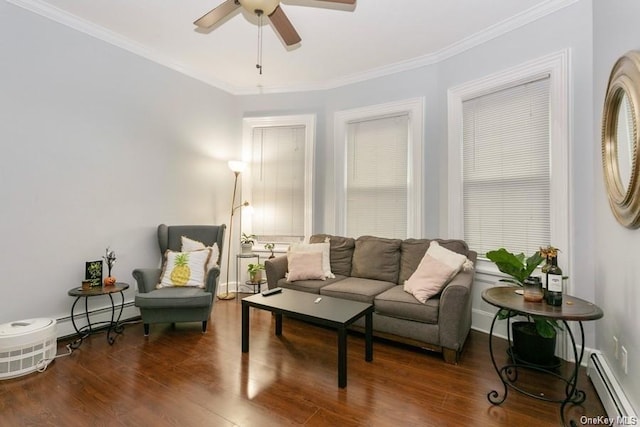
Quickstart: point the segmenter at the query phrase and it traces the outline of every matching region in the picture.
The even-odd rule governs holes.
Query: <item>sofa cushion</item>
[[[277,286],[283,288],[318,294],[320,293],[320,289],[330,284],[343,280],[347,276],[336,275],[336,277],[334,278],[323,280],[299,280],[294,282],[290,282],[283,278],[279,279],[277,282]]]
[[[356,240],[352,263],[351,277],[374,279],[398,284],[401,240],[384,238],[369,236],[362,236]]]
[[[398,285],[376,296],[374,300],[375,310],[377,314],[394,317],[431,324],[437,324],[440,298],[437,296],[427,300],[424,305],[410,294],[405,292],[402,285]]]
[[[345,279],[323,287],[320,290],[320,294],[328,296],[352,300],[368,303],[373,303],[375,296],[395,286],[395,283],[369,279],[347,277]]]
[[[399,284],[402,284],[414,273],[430,245],[431,239],[405,239],[401,245],[401,254],[399,278]],[[441,246],[457,253],[468,256],[469,250],[465,241],[453,239],[432,239],[438,242]]]
[[[329,238],[330,246],[330,264],[332,273],[337,275],[348,276],[351,274],[351,267],[353,253],[355,246],[355,239],[347,237],[333,236],[325,234],[312,235],[309,243],[320,243],[325,242],[327,237]]]

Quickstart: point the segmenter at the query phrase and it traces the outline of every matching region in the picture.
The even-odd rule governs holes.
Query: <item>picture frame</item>
[[[102,286],[103,266],[103,260],[97,260],[95,261],[87,261],[85,264],[85,280],[91,280],[91,287],[98,286]]]

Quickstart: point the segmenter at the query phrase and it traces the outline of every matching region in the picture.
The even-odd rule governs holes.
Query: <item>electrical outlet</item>
[[[619,344],[618,339],[614,334],[613,338],[613,342],[614,346],[613,350],[614,352],[614,356],[615,360],[618,360],[619,358]]]
[[[626,348],[623,346],[621,346],[621,364],[625,375],[629,374],[628,373],[628,365],[627,367],[628,356]]]

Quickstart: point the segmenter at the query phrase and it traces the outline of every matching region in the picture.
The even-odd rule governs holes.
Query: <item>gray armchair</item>
[[[220,271],[219,266],[210,269],[205,279],[205,288],[179,287],[155,289],[160,280],[161,268],[154,268],[136,269],[131,273],[137,282],[138,290],[134,303],[140,310],[143,323],[145,336],[149,336],[149,325],[153,323],[202,322],[202,333],[206,332],[207,323],[213,308]],[[170,226],[160,224],[157,230],[160,253],[163,257],[166,250],[181,251],[181,236],[202,242],[207,246],[212,246],[216,242],[219,249],[218,266],[220,265],[220,257],[222,253],[224,236],[226,225],[192,225]]]

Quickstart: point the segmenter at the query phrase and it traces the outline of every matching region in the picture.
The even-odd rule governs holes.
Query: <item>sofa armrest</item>
[[[264,264],[267,278],[268,288],[271,289],[277,287],[277,284],[280,279],[284,278],[288,270],[288,264],[287,257],[284,255],[280,256],[266,260]]]
[[[132,274],[135,279],[137,283],[138,291],[142,293],[150,292],[155,289],[160,280],[161,269],[157,268],[149,268],[139,269],[141,268],[133,270]]]
[[[474,279],[475,269],[468,271],[463,271],[457,274],[441,293],[440,299],[438,320],[440,345],[446,348],[459,351],[462,347],[471,327],[471,289]],[[468,258],[475,263],[477,256],[475,252],[470,252]]]

